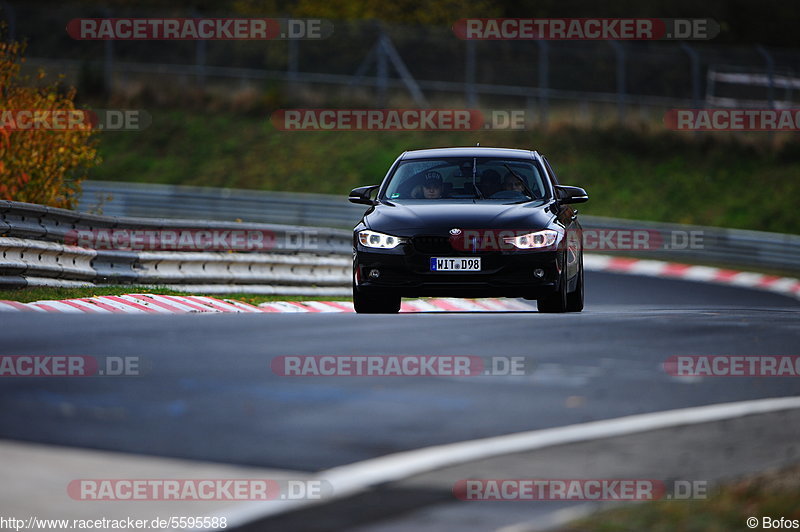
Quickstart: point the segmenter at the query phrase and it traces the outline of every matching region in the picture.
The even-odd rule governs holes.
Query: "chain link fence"
[[[588,104],[609,106],[622,119],[636,109],[727,105],[736,106],[791,106],[798,101],[796,72],[800,71],[800,50],[773,50],[760,46],[720,46],[711,42],[624,41],[462,41],[447,27],[399,26],[370,21],[333,21],[334,34],[325,40],[228,41],[80,41],[71,39],[64,29],[69,19],[87,17],[222,17],[236,14],[162,9],[114,8],[51,6],[44,10],[31,4],[0,2],[10,37],[28,40],[29,65],[53,67],[82,88],[101,90],[108,94],[132,82],[149,83],[152,92],[171,88],[204,90],[210,85],[263,87],[269,82],[285,88],[301,86],[324,92],[334,85],[341,89],[336,103],[342,106],[355,105],[346,95],[359,95],[378,108],[405,100],[417,106],[524,107],[535,111],[545,120],[551,104],[570,103],[585,109]],[[746,73],[734,83],[725,73]]]

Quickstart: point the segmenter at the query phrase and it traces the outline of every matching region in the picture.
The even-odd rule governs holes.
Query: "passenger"
[[[503,185],[504,190],[511,191],[511,190],[519,192],[525,195],[525,188],[521,180],[516,177],[510,172],[509,172],[504,176]]]
[[[497,171],[490,169],[482,171],[479,188],[484,197],[489,198],[496,193],[502,190],[500,175]]]

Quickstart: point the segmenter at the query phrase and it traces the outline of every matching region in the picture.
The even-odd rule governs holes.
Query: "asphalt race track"
[[[800,381],[795,378],[713,378],[675,379],[664,372],[660,364],[674,354],[797,355],[800,342],[800,301],[767,292],[689,282],[587,272],[587,308],[582,314],[552,315],[529,313],[427,313],[386,316],[341,314],[101,315],[0,313],[0,355],[48,355],[139,356],[145,374],[137,377],[44,378],[5,378],[0,381],[0,438],[14,439],[167,456],[312,471],[423,446],[666,409],[750,399],[800,394]],[[533,362],[531,375],[450,378],[282,377],[271,372],[270,359],[282,355],[318,355],[433,354],[524,356]]]

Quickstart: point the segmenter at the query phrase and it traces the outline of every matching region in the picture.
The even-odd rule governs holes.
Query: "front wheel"
[[[566,266],[561,271],[557,290],[551,294],[543,298],[537,299],[537,308],[539,312],[546,313],[562,313],[567,311],[568,302]]]
[[[579,268],[575,290],[567,295],[567,312],[581,312],[584,307],[584,277],[583,256],[581,251],[581,254],[579,264]]]

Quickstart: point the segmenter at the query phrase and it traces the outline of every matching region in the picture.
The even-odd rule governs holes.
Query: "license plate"
[[[464,258],[456,257],[452,258],[444,257],[432,257],[430,260],[430,271],[481,271],[481,258]]]

